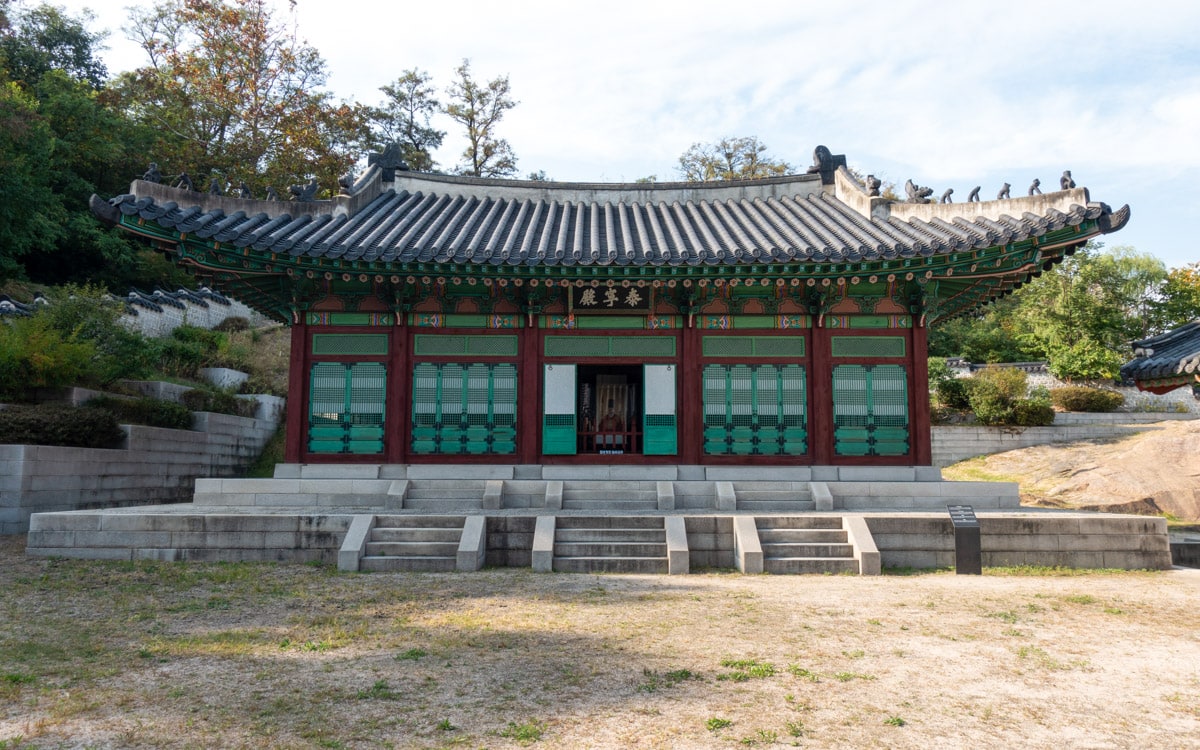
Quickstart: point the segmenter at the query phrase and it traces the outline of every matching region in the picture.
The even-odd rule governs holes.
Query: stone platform
[[[1015,484],[941,481],[939,470],[926,467],[875,468],[817,467],[762,469],[671,466],[609,467],[505,466],[279,465],[272,479],[199,479],[193,503],[104,510],[34,514],[27,544],[28,554],[101,559],[314,562],[336,564],[344,570],[474,570],[483,566],[528,567],[541,571],[683,573],[700,568],[736,568],[744,572],[877,574],[881,567],[937,568],[954,566],[954,535],[946,505],[972,505],[980,520],[983,564],[1162,569],[1172,565],[1165,520],[1137,516],[1021,510]]]

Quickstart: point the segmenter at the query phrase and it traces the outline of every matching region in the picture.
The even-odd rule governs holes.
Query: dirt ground
[[[1062,571],[987,570],[981,577],[936,573],[906,576],[748,576],[720,571],[683,577],[549,574],[498,569],[466,574],[341,574],[328,567],[64,561],[24,557],[21,537],[0,537],[0,748],[316,747],[331,748],[596,748],[863,747],[1180,748],[1200,745],[1200,571],[1068,574]]]
[[[1200,522],[1200,420],[1158,422],[1145,432],[1114,442],[1084,441],[1066,444],[1037,446],[969,460],[946,469],[943,474],[949,479],[1001,479],[1020,482],[1022,505],[1054,507],[1167,516],[1180,521]]]

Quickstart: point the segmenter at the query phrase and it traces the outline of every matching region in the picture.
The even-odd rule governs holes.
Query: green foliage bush
[[[952,378],[943,381],[938,385],[936,393],[939,403],[945,407],[957,410],[965,410],[970,408],[970,389],[973,381],[969,378]]]
[[[1031,399],[1018,399],[1013,404],[1013,424],[1021,426],[1047,426],[1053,424],[1055,417],[1055,413],[1051,403],[1045,400],[1029,398]]]
[[[1118,392],[1083,386],[1067,386],[1050,390],[1050,396],[1054,405],[1066,411],[1081,412],[1111,412],[1124,404],[1124,396]]]
[[[1118,375],[1124,360],[1120,354],[1089,338],[1083,338],[1066,347],[1062,347],[1052,350],[1048,362],[1048,368],[1055,377],[1065,381],[1114,379]]]
[[[253,400],[239,399],[232,393],[214,388],[195,388],[182,394],[181,400],[186,407],[194,411],[200,411],[221,413],[245,417],[253,417],[257,407]]]
[[[82,379],[97,354],[93,344],[73,334],[65,336],[53,327],[50,320],[43,314],[0,324],[0,398],[11,400],[26,400],[34,388],[67,386]]]
[[[220,323],[213,327],[212,331],[224,332],[224,333],[250,330],[250,322],[246,317],[234,316],[225,319]]]
[[[103,409],[112,413],[119,422],[174,429],[191,429],[193,420],[191,411],[187,407],[177,403],[160,399],[150,398],[125,399],[106,396],[99,396],[88,401],[87,406]]]
[[[114,448],[120,446],[126,435],[120,428],[114,415],[107,410],[86,406],[80,407],[49,404],[36,406],[10,406],[0,410],[0,443],[99,448]]]
[[[964,379],[962,386],[969,406],[979,423],[986,425],[1006,425],[1035,426],[1052,424],[1054,420],[1054,411],[1047,391],[1043,388],[1035,389],[1034,393],[1027,397],[1027,374],[1020,369],[988,367],[977,372],[969,379]]]
[[[40,311],[36,317],[46,316],[51,326],[65,338],[89,342],[95,349],[95,355],[80,380],[85,383],[104,385],[121,378],[143,378],[153,373],[159,357],[155,342],[124,326],[118,321],[124,310],[122,303],[108,296],[102,287],[66,285],[53,295],[53,303]]]

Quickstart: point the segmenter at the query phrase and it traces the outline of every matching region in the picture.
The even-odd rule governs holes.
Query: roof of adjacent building
[[[1084,187],[1012,199],[952,204],[912,204],[872,197],[843,166],[826,181],[818,174],[718,183],[677,183],[613,185],[492,180],[396,171],[393,181],[383,182],[385,171],[373,165],[346,196],[308,203],[261,201],[198,193],[137,180],[129,193],[92,206],[109,220],[138,219],[178,234],[286,257],[391,263],[439,262],[519,266],[657,266],[867,262],[925,257],[1001,246],[1096,221],[1100,233],[1118,230],[1130,218],[1128,205],[1114,212],[1106,204],[1092,201]]]
[[[1140,384],[1159,381],[1174,387],[1200,378],[1200,320],[1195,320],[1163,334],[1132,343],[1135,358],[1121,367],[1121,378],[1135,381]],[[1164,381],[1178,381],[1173,383]]]

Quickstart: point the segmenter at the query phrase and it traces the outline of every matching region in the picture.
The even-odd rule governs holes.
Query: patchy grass
[[[472,573],[347,575],[329,566],[76,561],[24,557],[21,538],[0,539],[0,710],[0,750],[30,747],[240,747],[545,748],[610,747],[935,746],[947,736],[964,745],[1050,746],[1066,732],[1116,746],[1200,746],[1200,711],[1195,710],[1200,643],[1194,636],[1200,591],[1188,572],[1112,573],[1022,569],[1017,575],[919,575],[896,578],[749,576],[726,572],[692,576],[544,575],[509,569]],[[1046,684],[1062,694],[1088,695],[1087,712],[1068,701],[1049,701],[1029,686]],[[961,699],[984,681],[1003,701],[981,699],[965,711]]]

